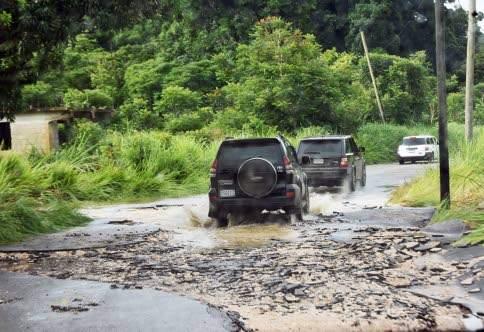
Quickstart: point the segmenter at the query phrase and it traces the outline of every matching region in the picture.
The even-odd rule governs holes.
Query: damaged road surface
[[[177,331],[224,331],[235,328],[228,315],[215,308],[187,298],[148,289],[138,290],[127,290],[111,288],[108,284],[89,281],[69,280],[58,280],[50,278],[6,272],[0,272],[0,331],[122,331],[158,331],[162,330]],[[15,290],[15,294],[8,290]]]
[[[108,322],[121,323],[132,319],[124,328],[164,330],[177,330],[172,323],[179,323],[179,330],[211,330],[308,331],[469,330],[483,328],[484,306],[483,286],[484,264],[484,247],[454,248],[448,244],[466,232],[465,225],[457,221],[436,225],[428,225],[433,209],[410,209],[385,206],[390,188],[408,180],[427,166],[415,165],[400,167],[393,165],[368,166],[368,187],[351,194],[312,193],[312,212],[303,222],[288,224],[241,225],[222,229],[210,228],[210,221],[204,218],[206,197],[170,200],[151,205],[130,205],[84,210],[96,220],[86,227],[44,237],[40,240],[0,248],[0,269],[4,271],[0,275],[0,331],[16,325],[7,317],[20,317],[35,329],[42,329],[48,321],[70,327],[70,322],[89,322],[88,328],[102,330]],[[177,316],[163,324],[163,317],[169,317],[171,300],[177,307]],[[18,325],[17,330],[27,330],[27,325]],[[157,309],[166,313],[157,315]]]

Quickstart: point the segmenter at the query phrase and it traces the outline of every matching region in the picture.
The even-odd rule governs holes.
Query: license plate
[[[224,198],[227,197],[234,197],[235,195],[235,190],[233,189],[223,189],[221,190],[220,191],[220,197]]]
[[[324,159],[313,159],[313,164],[324,164]]]

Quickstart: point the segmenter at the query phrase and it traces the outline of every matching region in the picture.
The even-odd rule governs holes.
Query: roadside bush
[[[0,243],[19,240],[28,235],[32,234],[56,231],[69,226],[80,225],[89,219],[73,209],[73,205],[62,200],[56,191],[49,187],[49,175],[44,168],[30,164],[26,158],[11,154],[0,154]],[[56,180],[66,181],[58,178]]]
[[[135,97],[127,101],[123,104],[115,114],[115,122],[120,123],[125,128],[132,128],[157,129],[162,128],[163,124],[163,120],[161,116],[154,112],[150,111],[150,108],[146,99],[139,97]]]
[[[68,107],[75,109],[79,109],[91,107],[113,107],[113,101],[111,97],[105,93],[101,91],[96,89],[90,90],[86,90],[68,89],[64,95],[64,104]]]
[[[199,93],[191,91],[189,89],[177,86],[167,86],[162,92],[159,100],[155,102],[154,109],[157,112],[161,115],[168,116],[166,115],[179,116],[197,110],[201,102],[201,97]]]
[[[188,113],[177,116],[168,116],[166,120],[165,129],[172,133],[185,132],[189,131],[198,130],[206,126],[211,120],[213,116],[212,110],[208,107],[205,107],[193,112]]]
[[[38,81],[34,84],[31,84],[23,86],[22,91],[22,100],[24,107],[46,107],[55,106],[61,99],[59,95],[52,86],[48,83],[42,81]]]

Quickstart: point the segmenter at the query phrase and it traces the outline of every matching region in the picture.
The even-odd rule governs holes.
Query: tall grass
[[[451,143],[451,150],[450,177],[451,199],[451,210],[439,208],[438,212],[434,218],[435,222],[452,218],[466,220],[476,230],[466,239],[471,242],[475,243],[484,241],[484,210],[478,206],[484,202],[484,128],[480,127],[475,129],[475,138],[472,143],[467,144],[462,137],[462,141]],[[426,172],[426,174],[403,186],[396,190],[392,196],[392,201],[405,205],[414,206],[439,206],[439,174],[438,169],[431,169]]]
[[[90,201],[95,202],[136,201],[156,197],[171,197],[204,192],[208,187],[208,169],[217,147],[217,143],[202,143],[189,136],[174,136],[161,132],[132,132],[126,133],[111,132],[100,141],[94,144],[90,138],[80,134],[72,143],[55,153],[46,155],[34,152],[27,157],[9,153],[0,155],[0,243],[18,240],[26,235],[53,231],[85,222],[87,219],[76,212],[75,208],[82,202]]]

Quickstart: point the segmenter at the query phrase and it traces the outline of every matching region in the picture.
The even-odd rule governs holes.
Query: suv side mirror
[[[308,156],[302,156],[302,160],[301,158],[302,165],[306,165],[310,163],[310,157]]]
[[[359,148],[360,152],[365,153],[366,150],[365,147],[361,147]]]

